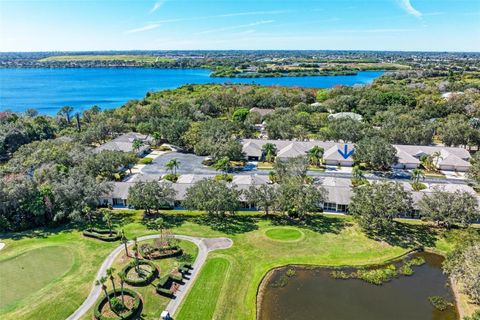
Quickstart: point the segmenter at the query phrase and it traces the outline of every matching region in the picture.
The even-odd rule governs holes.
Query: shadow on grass
[[[426,225],[412,225],[399,222],[394,222],[394,225],[390,229],[380,232],[371,231],[365,233],[371,238],[378,241],[383,241],[393,246],[398,246],[403,248],[426,247],[434,247],[437,233],[438,232],[431,227]]]
[[[313,215],[308,215],[303,219],[295,219],[285,215],[277,216],[270,216],[273,225],[284,226],[293,226],[308,229],[315,232],[322,233],[332,233],[336,234],[340,233],[343,229],[351,224],[344,219],[336,217],[324,216],[325,215],[311,214]]]
[[[79,229],[78,224],[71,223],[69,224],[60,226],[46,227],[29,230],[17,232],[0,233],[0,240],[5,239],[17,240],[26,239],[41,239],[46,238],[52,235],[64,233],[68,233]]]
[[[226,233],[227,234],[237,234],[257,230],[258,228],[256,219],[251,216],[231,216],[219,217],[206,215],[204,216],[199,216],[192,219],[192,222],[202,225],[208,226],[214,230]]]
[[[168,229],[179,227],[186,221],[191,218],[191,216],[180,214],[174,214],[154,213],[149,214],[145,214],[142,218],[141,223],[146,226],[150,230],[158,230],[156,220],[160,217],[163,221],[163,228]]]

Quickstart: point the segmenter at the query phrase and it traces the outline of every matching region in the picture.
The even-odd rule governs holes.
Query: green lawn
[[[293,241],[301,239],[304,234],[299,230],[291,228],[286,227],[288,228],[282,227],[284,228],[274,228],[268,229],[265,231],[265,235],[269,238],[274,240],[287,241]]]
[[[215,257],[208,260],[202,269],[202,276],[203,280],[198,282],[192,289],[181,310],[178,315],[177,319],[202,319],[200,318],[210,319],[214,319],[214,314],[219,297],[222,290],[222,286],[226,279],[227,273],[229,271],[230,263],[227,259],[220,257]]]
[[[420,223],[404,225],[399,234],[392,235],[391,239],[379,242],[366,237],[353,222],[350,217],[326,215],[316,215],[310,218],[307,225],[294,225],[286,219],[263,220],[261,213],[241,212],[234,218],[215,220],[209,219],[201,212],[165,211],[162,217],[167,225],[174,233],[204,237],[227,236],[235,242],[231,248],[210,253],[205,265],[178,313],[176,319],[202,319],[254,319],[257,289],[264,275],[272,268],[288,264],[343,265],[363,265],[381,263],[402,254],[417,242],[442,250],[450,250],[452,239],[435,236]],[[83,237],[76,227],[70,228],[38,230],[19,234],[0,234],[0,240],[8,245],[0,253],[0,268],[15,257],[25,254],[32,255],[32,250],[54,246],[63,248],[73,259],[73,266],[62,271],[58,268],[58,274],[34,290],[17,294],[12,302],[0,308],[0,319],[37,319],[45,314],[50,319],[64,319],[80,305],[88,294],[97,271],[103,260],[118,244],[105,242]],[[151,224],[158,216],[144,217],[140,211],[122,211],[115,215],[116,229],[124,229],[127,237],[158,233]],[[145,311],[145,319],[158,319],[157,314],[164,304],[160,301],[157,307],[147,304]],[[45,258],[36,257],[37,267],[48,262],[48,249],[44,249]],[[154,296],[152,287],[141,293],[148,300]],[[283,230],[269,232],[272,237],[287,239],[292,241],[273,240],[266,234],[268,230]],[[296,239],[297,232],[303,233],[302,237]],[[14,270],[19,264],[8,267]],[[168,266],[160,268],[167,270]]]
[[[47,246],[40,248],[34,249],[0,262],[0,282],[3,288],[12,288],[9,290],[0,290],[0,308],[7,306],[20,300],[24,297],[34,293],[53,282],[70,270],[74,262],[74,257],[67,247],[55,246]]]

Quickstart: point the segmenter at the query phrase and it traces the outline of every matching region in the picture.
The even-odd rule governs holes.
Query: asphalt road
[[[200,238],[181,235],[175,235],[175,238],[192,242],[197,245],[199,251],[196,259],[192,266],[191,274],[189,279],[184,280],[185,284],[180,287],[175,296],[175,298],[170,301],[166,308],[172,316],[177,310],[196,278],[210,251],[229,248],[233,245],[233,240],[226,238]],[[106,271],[112,264],[119,253],[124,250],[124,246],[122,243],[112,251],[107,257],[102,264],[96,275],[92,288],[88,296],[77,310],[66,319],[69,320],[76,320],[81,318],[95,303],[102,293],[101,286],[95,285],[95,281],[106,275]],[[146,236],[140,237],[136,240],[141,241],[158,238],[160,235],[150,235]],[[134,244],[133,241],[129,241],[128,245]]]

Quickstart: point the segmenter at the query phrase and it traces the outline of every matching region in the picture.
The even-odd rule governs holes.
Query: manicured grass
[[[202,269],[202,274],[203,280],[195,284],[189,294],[189,298],[185,301],[181,310],[178,315],[177,319],[214,319],[214,314],[219,297],[222,290],[222,285],[225,281],[230,264],[227,259],[220,257],[215,257],[208,260]]]
[[[203,237],[230,237],[234,242],[233,248],[211,252],[206,264],[175,319],[192,319],[190,315],[195,314],[194,319],[254,319],[257,289],[264,275],[272,268],[289,264],[342,265],[358,265],[378,264],[402,254],[415,244],[414,238],[403,238],[402,247],[389,245],[403,235],[408,235],[410,231],[428,247],[434,247],[442,251],[450,251],[452,239],[421,228],[425,226],[419,221],[403,222],[406,227],[389,241],[375,241],[366,237],[349,216],[315,215],[307,225],[299,225],[283,219],[263,220],[261,212],[240,212],[236,217],[219,220],[207,219],[205,215],[197,211],[192,212],[172,210],[162,212],[162,218],[173,233]],[[107,256],[120,242],[105,242],[83,237],[75,226],[58,229],[48,229],[12,234],[0,234],[0,240],[8,245],[0,253],[0,263],[34,249],[50,246],[60,246],[71,253],[74,258],[73,266],[65,273],[36,291],[0,309],[0,319],[38,319],[45,315],[50,319],[64,319],[77,309],[89,293],[99,266]],[[128,238],[157,233],[151,224],[158,216],[144,216],[141,211],[115,211],[114,220],[116,230],[124,229]],[[300,241],[276,241],[267,237],[265,232],[273,228],[288,228],[300,230],[305,236]],[[147,300],[146,319],[158,319],[157,315],[162,303],[150,310],[148,298],[153,297],[154,286],[144,288],[153,292],[142,293]],[[228,261],[228,268],[222,263],[217,260]],[[204,292],[196,287],[207,288],[209,292]],[[161,270],[167,270],[169,266],[162,266]]]
[[[294,241],[302,238],[303,234],[302,232],[296,229],[290,228],[274,228],[266,230],[265,235],[269,238],[274,240],[287,241]]]
[[[19,255],[0,262],[0,282],[4,290],[0,290],[0,308],[5,307],[22,299],[36,292],[57,279],[70,270],[74,262],[74,256],[66,247],[56,246],[48,246],[31,250]]]
[[[305,237],[301,242],[273,241],[265,237],[265,231],[273,226],[267,221],[261,221],[257,224],[258,230],[230,236],[234,242],[233,248],[210,253],[209,259],[223,258],[229,261],[230,266],[223,281],[216,282],[213,289],[211,280],[212,274],[210,268],[203,268],[197,279],[194,287],[174,319],[183,320],[190,319],[189,315],[195,314],[195,319],[199,320],[216,319],[256,319],[256,298],[257,290],[265,274],[273,268],[290,264],[299,264],[333,266],[340,266],[377,264],[404,254],[408,249],[396,247],[369,239],[359,230],[358,226],[351,224],[350,218],[329,217],[323,216],[318,229],[302,228]],[[197,292],[196,286],[201,288],[208,287],[210,292],[220,292],[216,304],[213,318],[210,308],[198,308],[208,294]]]

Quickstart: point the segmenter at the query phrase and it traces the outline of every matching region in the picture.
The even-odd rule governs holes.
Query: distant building
[[[149,141],[150,143],[152,140],[152,138],[146,135],[141,134],[133,132],[129,132],[118,137],[106,143],[101,145],[94,150],[96,153],[100,152],[104,150],[116,151],[131,152],[135,152],[139,156],[144,155],[150,151]],[[134,150],[133,143],[136,139],[142,142],[142,144],[138,150]]]
[[[348,209],[353,193],[351,182],[349,178],[325,177],[320,177],[314,182],[317,186],[326,189],[326,197],[325,201],[319,204],[319,211],[342,213],[347,213]],[[477,199],[479,198],[471,186],[460,184],[428,184],[426,189],[419,191],[414,191],[409,181],[401,181],[400,184],[405,190],[411,192],[414,208],[418,209],[417,203],[425,196],[429,194],[436,188],[441,188],[448,192],[464,191],[473,194]],[[171,185],[176,192],[175,201],[171,207],[182,209],[181,204],[185,197],[188,188],[192,187],[195,183],[204,179],[212,179],[214,176],[206,175],[201,175],[190,174],[180,176],[176,183],[172,183],[168,181],[163,181],[157,182]],[[115,182],[114,190],[100,198],[100,204],[106,205],[109,204],[115,207],[120,208],[128,207],[128,190],[135,183],[129,182]],[[267,184],[271,184],[267,175],[234,175],[232,182],[227,185],[235,186],[240,190],[246,190],[253,186],[258,186]],[[242,194],[240,199],[242,209],[255,209],[255,204],[246,202],[244,194]]]
[[[362,121],[363,117],[359,114],[351,112],[341,112],[339,113],[331,114],[327,117],[329,121],[345,118],[349,118],[358,121]]]
[[[290,158],[300,156],[305,156],[307,152],[315,146],[318,146],[324,149],[324,157],[325,164],[330,165],[350,167],[354,164],[352,157],[344,158],[339,151],[344,151],[346,146],[348,151],[355,148],[355,144],[329,141],[303,141],[275,140],[243,139],[243,151],[249,161],[259,161],[262,157],[262,148],[264,144],[269,143],[276,145],[277,149],[277,158],[282,159]],[[392,167],[399,169],[412,169],[417,168],[420,164],[420,158],[424,155],[432,156],[436,152],[441,154],[435,161],[439,170],[465,172],[470,166],[469,160],[471,156],[466,149],[454,147],[434,146],[400,145],[393,145],[397,151],[398,162]]]
[[[250,113],[258,113],[261,117],[263,119],[268,115],[274,112],[275,111],[274,109],[264,108],[259,108],[255,107],[250,109]]]

